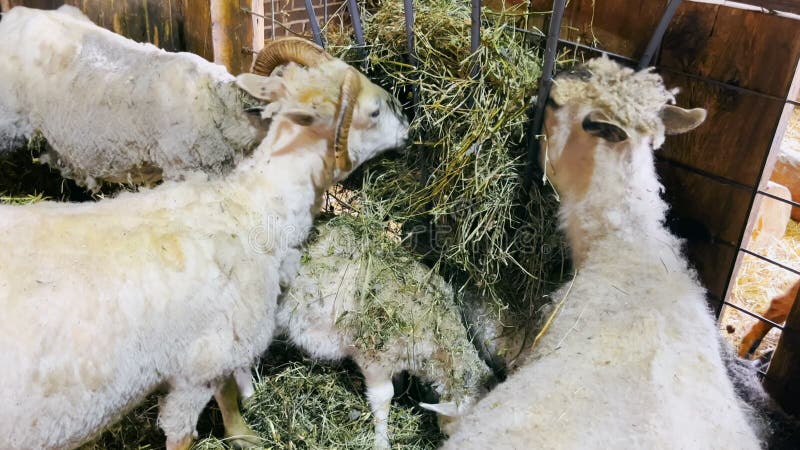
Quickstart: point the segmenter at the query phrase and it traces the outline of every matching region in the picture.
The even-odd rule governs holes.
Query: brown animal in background
[[[800,280],[798,280],[784,293],[773,298],[767,310],[763,315],[763,317],[775,323],[781,323],[785,322],[800,288]],[[738,356],[743,357],[750,355],[756,350],[765,336],[773,327],[772,325],[759,319],[750,329],[741,342],[738,351]]]

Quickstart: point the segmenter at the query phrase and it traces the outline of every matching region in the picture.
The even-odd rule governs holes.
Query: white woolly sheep
[[[665,89],[661,77],[648,70],[636,72],[601,57],[555,80],[545,118],[542,168],[561,196],[560,221],[569,241],[576,270],[574,279],[552,296],[561,306],[550,326],[520,369],[477,404],[470,415],[461,419],[458,431],[445,445],[445,449],[574,448],[627,448],[758,449],[759,441],[727,374],[721,357],[718,332],[705,300],[704,291],[681,254],[681,242],[662,226],[667,207],[658,194],[662,191],[654,170],[653,150],[663,143],[664,135],[685,132],[701,124],[707,113],[702,109],[686,110],[670,105],[676,92]]]
[[[492,374],[468,338],[455,304],[453,290],[446,281],[386,239],[382,240],[375,228],[366,228],[354,218],[341,216],[317,227],[317,236],[306,245],[300,270],[290,287],[278,301],[277,330],[313,358],[335,362],[350,357],[358,365],[365,377],[367,395],[374,417],[377,448],[389,448],[388,417],[393,391],[392,377],[406,371],[432,384],[446,403],[420,405],[425,408],[444,414],[443,429],[448,432],[449,418],[465,412],[476,400]],[[244,396],[251,393],[249,373],[237,375]]]
[[[137,43],[96,25],[74,8],[64,7],[56,11],[44,11],[15,6],[0,22],[0,92],[0,154],[16,148],[37,132],[47,139],[50,150],[40,159],[59,169],[64,176],[92,188],[100,181],[152,184],[161,179],[180,179],[189,171],[197,170],[215,174],[225,174],[258,144],[266,132],[265,123],[244,112],[252,100],[235,84],[235,79],[225,68],[188,53],[169,53],[149,44]],[[349,66],[318,49],[321,64],[328,65],[327,72],[334,80],[330,84],[336,89]],[[370,83],[363,75],[358,74],[362,84]],[[287,76],[284,81],[290,85],[295,79]]]
[[[323,190],[357,165],[382,151],[402,144],[407,135],[407,121],[396,113],[395,100],[375,85],[362,83],[357,70],[350,68],[339,88],[317,89],[331,75],[314,66],[317,48],[300,40],[269,47],[262,56],[277,63],[291,61],[308,65],[306,85],[288,86],[279,77],[240,76],[240,84],[254,96],[271,101],[272,125],[263,142],[226,177],[209,180],[198,173],[182,182],[167,182],[156,188],[89,204],[61,204],[46,202],[25,206],[0,206],[0,246],[5,251],[0,267],[0,365],[10,369],[0,372],[0,449],[47,449],[76,447],[158,387],[169,388],[159,410],[159,424],[167,436],[167,449],[187,449],[194,437],[196,419],[213,393],[220,404],[227,435],[240,437],[234,443],[247,444],[251,432],[238,413],[236,386],[230,377],[235,371],[247,367],[271,342],[279,281],[288,282],[299,264],[299,247],[309,230]],[[348,146],[348,139],[361,145]]]

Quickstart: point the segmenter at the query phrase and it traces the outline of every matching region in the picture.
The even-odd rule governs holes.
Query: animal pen
[[[667,225],[686,242],[686,253],[707,291],[708,304],[719,319],[720,331],[736,348],[750,325],[763,321],[778,330],[764,340],[773,352],[770,363],[761,368],[766,388],[789,413],[800,414],[800,301],[792,301],[784,324],[763,316],[770,299],[789,288],[800,276],[800,223],[793,221],[769,242],[757,241],[763,205],[774,202],[800,208],[800,187],[788,197],[768,190],[782,147],[800,151],[800,79],[800,6],[792,0],[670,0],[634,2],[623,0],[472,0],[337,1],[315,0],[152,0],[148,1],[52,0],[0,0],[3,9],[19,5],[51,10],[65,3],[79,7],[95,23],[139,42],[148,42],[170,51],[188,51],[225,66],[233,74],[250,71],[254,56],[266,42],[281,36],[305,36],[379,80],[402,99],[413,118],[414,147],[429,149],[423,156],[400,156],[365,168],[360,180],[330,190],[325,207],[332,215],[357,211],[369,227],[387,228],[394,239],[380,248],[404,247],[456,281],[462,301],[470,295],[489,298],[486,304],[513,328],[523,322],[541,322],[546,294],[570,275],[563,242],[552,220],[531,231],[531,223],[554,215],[555,204],[536,167],[544,103],[555,71],[601,53],[632,67],[655,66],[668,85],[681,88],[677,103],[708,108],[708,121],[692,133],[670,137],[656,155],[657,169],[672,211]],[[350,375],[351,367],[317,365],[284,347],[280,356],[268,356],[260,371],[258,391],[278,394],[255,396],[245,417],[276,447],[368,446],[370,420],[365,405],[353,392],[361,391],[363,381]],[[424,395],[412,384],[389,420],[399,448],[431,448],[442,441],[432,417],[410,404]],[[96,448],[144,446],[156,441],[153,400],[92,444]],[[12,189],[0,178],[0,194],[17,199],[26,194],[84,200],[90,196],[74,185],[66,196],[59,178],[48,191],[28,189],[48,174],[28,176]],[[501,124],[495,130],[479,129],[473,135],[461,125],[475,126],[479,119],[464,112],[460,105],[492,105],[478,112]],[[304,397],[298,405],[289,399],[293,390],[327,397],[331,403]],[[513,352],[531,343],[535,330],[526,330]],[[209,417],[200,429],[219,429],[219,418]],[[209,437],[197,448],[217,448],[224,443]],[[0,167],[0,176],[26,166],[25,156],[12,169]],[[537,248],[536,255],[508,250],[516,246]],[[439,84],[443,78],[452,83],[454,94]],[[278,413],[294,419],[281,422],[273,419]],[[458,103],[451,110],[439,111],[448,102]],[[496,201],[500,196],[514,198],[509,204]],[[516,293],[522,300],[507,300]]]

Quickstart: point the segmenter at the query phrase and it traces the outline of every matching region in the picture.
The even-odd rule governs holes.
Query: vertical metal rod
[[[472,0],[471,23],[471,53],[475,53],[478,49],[480,45],[481,17],[481,0]]]
[[[414,21],[414,13],[412,0],[403,0],[405,21],[405,26],[407,45],[407,49],[409,53],[409,61],[416,69],[418,61],[416,55],[413,29]]]
[[[348,0],[348,7],[352,22],[353,22],[354,30],[357,44],[362,47],[365,46],[365,40],[361,21],[360,14],[356,0]]]
[[[472,55],[475,55],[480,46],[481,28],[481,0],[471,0],[472,7],[471,14],[471,45],[470,50]],[[476,60],[471,70],[472,77],[477,77],[480,71],[480,67],[477,60]]]
[[[542,126],[544,110],[552,82],[556,56],[556,52],[559,39],[561,25],[567,0],[554,0],[553,9],[549,24],[541,78],[533,117],[529,126],[526,145],[528,158],[524,182],[526,189],[531,186],[535,166],[538,160],[539,144],[538,136]]]
[[[324,24],[327,24],[329,20],[328,7],[328,0],[323,0],[323,20]]]
[[[314,9],[312,4],[312,0],[305,0],[305,7],[310,23],[314,40],[318,45],[324,48],[325,44],[322,38],[316,13]]]
[[[366,58],[365,45],[365,40],[359,12],[358,5],[356,0],[348,0],[348,8],[353,26],[357,44],[359,47],[359,56],[362,60]]]
[[[666,30],[682,0],[670,0],[656,28],[653,33],[644,53],[640,60],[638,67],[640,69],[650,66],[657,50],[661,43]]]

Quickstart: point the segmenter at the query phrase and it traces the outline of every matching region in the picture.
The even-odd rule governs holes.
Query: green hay
[[[264,438],[266,447],[323,449],[336,448],[371,448],[374,442],[374,429],[371,412],[363,391],[363,379],[341,368],[321,365],[310,365],[295,361],[269,369],[261,375],[261,379],[256,386],[256,393],[245,409],[245,418],[257,433]],[[436,430],[435,417],[407,406],[393,405],[390,415],[389,426],[394,448],[405,449],[424,449],[435,448],[443,438]]]
[[[524,192],[521,176],[526,162],[524,143],[529,108],[538,86],[542,62],[525,35],[506,23],[519,19],[520,15],[484,14],[484,20],[492,20],[481,28],[481,50],[470,55],[470,8],[466,3],[449,0],[428,0],[414,3],[416,20],[414,29],[418,69],[408,64],[402,1],[383,1],[374,13],[363,12],[365,39],[371,45],[365,66],[368,74],[391,88],[400,97],[410,99],[413,88],[419,91],[411,128],[413,143],[402,157],[379,161],[367,172],[362,190],[367,203],[383,203],[387,219],[403,224],[407,245],[430,261],[438,263],[446,274],[466,276],[468,283],[478,287],[494,303],[497,310],[510,309],[521,323],[529,323],[542,303],[542,295],[552,290],[565,277],[563,237],[556,231],[556,204],[550,191],[536,183],[531,192]],[[357,54],[351,45],[329,46],[331,51],[358,64]],[[348,43],[339,33],[329,34],[329,42]]]

